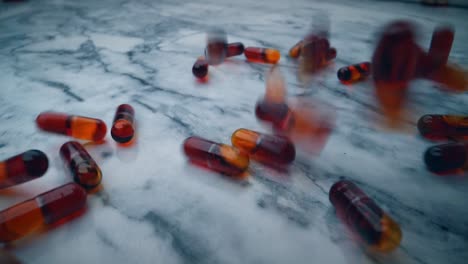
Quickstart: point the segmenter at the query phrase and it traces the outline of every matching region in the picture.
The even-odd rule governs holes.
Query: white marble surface
[[[408,120],[409,130],[396,132],[381,129],[373,120],[381,118],[370,81],[350,87],[341,85],[336,78],[336,70],[346,64],[369,60],[375,33],[382,24],[396,18],[412,19],[420,25],[420,44],[428,48],[431,31],[438,23],[452,23],[457,30],[450,60],[468,68],[468,10],[459,8],[433,9],[416,4],[385,1],[283,1],[279,0],[201,1],[79,1],[45,0],[16,4],[0,4],[0,160],[33,147],[45,151],[51,160],[49,171],[40,179],[0,192],[0,209],[70,181],[59,158],[58,149],[69,138],[37,131],[34,120],[41,111],[53,110],[101,118],[110,124],[118,104],[127,102],[135,107],[138,125],[138,142],[133,148],[119,149],[108,134],[105,145],[87,147],[103,170],[103,191],[89,196],[87,213],[65,225],[18,242],[6,248],[25,263],[344,263],[464,263],[468,257],[468,176],[443,178],[429,173],[422,162],[422,152],[432,144],[419,137],[414,125],[419,116],[426,113],[445,113],[468,114],[468,94],[449,94],[435,88],[435,84],[425,81],[412,82],[410,103],[416,111]],[[266,131],[254,117],[254,104],[264,91],[264,73],[270,66],[246,63],[242,55],[210,69],[210,81],[202,85],[192,77],[191,66],[204,49],[205,31],[215,25],[222,27],[228,32],[230,41],[279,49],[284,55],[305,33],[313,17],[320,12],[329,12],[331,24],[331,42],[339,52],[334,65],[305,89],[299,86],[295,76],[297,64],[283,55],[279,64],[286,77],[290,95],[323,100],[337,108],[337,127],[319,158],[300,156],[288,175],[279,175],[253,163],[250,177],[246,182],[238,183],[188,165],[181,151],[181,143],[187,137],[195,134],[229,144],[231,132],[241,127]],[[401,247],[389,256],[368,255],[354,242],[336,217],[328,198],[329,186],[341,177],[353,180],[378,202],[401,226],[404,235]]]

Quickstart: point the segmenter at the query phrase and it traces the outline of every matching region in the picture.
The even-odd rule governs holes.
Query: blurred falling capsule
[[[365,244],[368,247],[374,250],[382,252],[388,252],[392,251],[398,247],[402,238],[402,233],[398,224],[386,213],[369,197],[359,188],[352,182],[345,180],[340,180],[332,185],[329,192],[329,199],[335,208],[338,216],[347,226],[351,230],[358,240]]]
[[[337,76],[340,81],[344,83],[350,83],[365,79],[366,78],[370,75],[370,63],[368,62],[363,62],[361,63],[352,65],[340,68],[337,73]]]
[[[454,32],[453,28],[449,27],[439,27],[434,30],[429,50],[428,55],[431,59],[431,67],[437,69],[443,65],[447,64],[449,56],[452,46],[454,38]]]
[[[422,136],[431,139],[436,139],[459,138],[459,137],[468,139],[468,116],[444,115],[423,115],[419,120],[417,125],[418,129]]]
[[[430,171],[437,173],[446,173],[455,171],[460,169],[464,170],[468,169],[468,143],[451,143],[434,146],[428,148],[424,155],[424,160],[427,167]]]
[[[273,66],[267,74],[266,77],[266,87],[265,91],[264,100],[265,100],[271,103],[281,103],[286,101],[286,84],[283,76],[278,66]]]
[[[205,78],[208,74],[208,67],[209,69],[208,63],[205,59],[204,57],[199,57],[194,64],[192,68],[192,72],[194,76],[200,79],[201,79]]]
[[[291,58],[299,58],[300,54],[301,56],[301,51],[303,43],[303,40],[301,40],[295,44],[289,51],[289,53],[288,53]]]
[[[202,138],[193,136],[186,139],[183,144],[183,148],[186,155],[191,162],[197,165],[228,175],[236,176],[242,174],[247,170],[249,163],[249,159],[247,155],[239,152],[236,148],[223,144],[218,143]]]
[[[235,42],[237,43],[229,43],[227,46],[227,57],[237,56],[243,54],[245,49],[243,44],[239,42]]]
[[[231,140],[233,146],[249,154],[251,158],[267,165],[278,167],[286,166],[292,163],[295,158],[295,148],[293,143],[288,138],[276,135],[269,135],[246,129],[237,129],[232,135]]]
[[[208,33],[207,36],[207,45],[205,51],[205,55],[206,59],[210,65],[217,65],[223,62],[227,54],[227,37],[225,32],[221,30],[216,30]]]
[[[0,161],[0,189],[9,187],[33,180],[40,177],[44,175],[48,168],[49,163],[46,155],[42,151],[36,150],[29,150],[27,151],[9,158],[4,161]]]
[[[250,61],[254,62],[267,63],[276,64],[280,59],[280,53],[278,50],[269,48],[250,47],[246,47],[248,48],[245,48],[244,53],[245,57]]]

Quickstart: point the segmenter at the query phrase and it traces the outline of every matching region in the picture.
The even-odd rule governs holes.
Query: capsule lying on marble
[[[239,42],[235,42],[237,43],[231,43],[227,45],[227,57],[230,57],[240,55],[244,53],[244,49],[245,49],[243,44]]]
[[[468,140],[468,116],[442,115],[423,115],[419,120],[417,125],[418,129],[422,136],[431,139],[443,139],[455,137],[466,137]]]
[[[102,173],[98,165],[90,155],[81,144],[75,141],[69,141],[61,146],[60,150],[60,154],[62,159],[70,171],[73,178],[76,183],[80,185],[84,188],[88,190],[92,189],[96,187],[101,183],[102,177]]]
[[[280,59],[280,53],[278,50],[269,48],[250,47],[246,47],[248,48],[245,48],[244,53],[245,57],[250,61],[256,62],[267,63],[276,64]]]
[[[291,164],[295,158],[295,148],[293,143],[288,138],[281,136],[263,134],[261,133],[246,129],[237,129],[232,135],[231,140],[233,146],[244,152],[249,154],[251,158],[265,164],[270,165],[278,166],[280,167]]]
[[[194,76],[200,79],[201,79],[205,78],[208,74],[208,70],[209,66],[208,61],[203,57],[199,57],[194,64],[192,68],[192,72]]]
[[[48,159],[46,155],[41,151],[37,150],[29,150],[15,156],[11,157],[6,160],[0,162],[0,189],[9,187],[33,180],[40,177],[44,175],[48,168]]]
[[[224,144],[217,143],[198,137],[193,136],[186,139],[183,144],[184,152],[191,162],[224,174],[231,175],[239,175],[246,171],[249,164],[249,157],[235,148]]]
[[[122,104],[117,108],[113,122],[113,125],[111,131],[111,135],[113,139],[119,143],[126,143],[132,140],[134,136],[135,131],[134,122],[134,117],[135,113],[133,107],[127,104]]]
[[[32,199],[17,204],[0,212],[0,242],[10,242],[21,238],[44,226],[52,224],[83,209],[86,203],[86,192],[78,185],[74,183],[69,183],[62,186],[41,194]]]
[[[435,146],[428,148],[424,155],[424,160],[427,167],[430,171],[438,173],[446,173],[455,171],[460,169],[464,170],[468,169],[468,143],[451,143],[443,144]]]
[[[303,40],[301,40],[295,44],[289,51],[289,56],[293,58],[298,58],[300,56],[303,43]]]
[[[217,65],[223,62],[226,57],[227,53],[227,38],[225,32],[221,30],[217,30],[208,33],[207,40],[207,46],[205,50],[205,55],[206,59],[210,65]]]
[[[402,233],[398,224],[389,216],[370,198],[352,182],[345,180],[340,180],[331,187],[329,194],[329,198],[336,210],[338,216],[347,226],[359,240],[372,249],[383,252],[388,252],[393,250],[399,246],[402,238]]]
[[[340,68],[337,73],[337,76],[340,81],[346,83],[354,82],[365,79],[366,78],[370,75],[370,63],[368,62],[363,62],[361,63],[352,65]]]
[[[61,113],[49,112],[45,112],[38,115],[36,119],[37,124],[40,129],[48,132],[60,134],[70,136],[79,139],[95,141],[101,141],[105,137],[107,130],[106,124],[102,120],[86,117]]]

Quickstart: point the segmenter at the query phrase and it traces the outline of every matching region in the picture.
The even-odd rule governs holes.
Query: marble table
[[[9,245],[5,248],[25,263],[344,263],[464,263],[468,257],[468,176],[440,177],[426,171],[421,154],[432,144],[418,135],[415,125],[419,116],[428,113],[468,114],[468,94],[449,94],[428,81],[418,80],[411,84],[409,104],[414,112],[408,119],[408,129],[401,131],[384,129],[375,122],[383,117],[374,98],[374,90],[369,80],[351,87],[340,84],[336,78],[336,70],[341,66],[370,59],[377,30],[392,19],[410,19],[419,24],[421,46],[428,47],[432,31],[437,24],[451,23],[457,30],[450,60],[468,68],[468,10],[462,6],[436,9],[409,2],[359,0],[299,1],[261,0],[220,1],[216,0],[188,1],[177,0],[99,1],[34,0],[15,4],[0,3],[0,160],[33,147],[46,152],[50,160],[49,170],[42,178],[0,192],[0,209],[4,208],[70,181],[58,154],[59,147],[70,138],[39,132],[33,120],[42,111],[52,110],[101,118],[110,124],[118,104],[131,103],[136,111],[138,127],[137,143],[131,148],[119,148],[109,135],[103,145],[85,144],[100,165],[104,175],[101,192],[89,195],[85,214],[67,223]],[[289,97],[315,98],[334,106],[337,112],[336,127],[319,157],[300,155],[288,174],[281,175],[254,163],[247,181],[237,182],[187,164],[180,145],[191,134],[230,144],[230,133],[241,127],[268,132],[255,118],[254,107],[257,100],[264,92],[264,77],[269,65],[247,63],[243,56],[236,57],[219,66],[210,68],[209,83],[196,82],[190,71],[194,61],[204,50],[205,32],[214,26],[225,28],[230,42],[242,42],[247,46],[265,46],[279,49],[283,55],[279,64],[287,82]],[[351,179],[371,196],[402,226],[403,240],[400,248],[388,256],[368,254],[352,240],[344,225],[338,220],[328,198],[329,187],[340,178]],[[325,13],[329,14],[331,25],[330,40],[339,52],[334,64],[304,89],[296,79],[297,64],[286,56],[288,49],[304,36],[314,16]]]

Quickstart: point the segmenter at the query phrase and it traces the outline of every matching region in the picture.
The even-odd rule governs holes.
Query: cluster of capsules
[[[102,172],[98,165],[82,144],[76,141],[68,141],[62,145],[59,151],[62,160],[75,181],[56,188],[43,193],[35,197],[0,211],[0,242],[7,243],[14,241],[28,235],[41,228],[72,217],[85,210],[87,192],[95,191],[102,181]],[[101,141],[105,138],[107,130],[106,124],[101,120],[87,117],[51,112],[43,112],[37,116],[36,123],[39,129],[48,132],[69,136],[77,139],[95,142]],[[39,178],[45,174],[49,164],[47,156],[39,150],[30,150],[0,162],[0,189],[6,188]],[[134,119],[134,110],[128,103],[118,106],[113,123],[111,133],[113,139],[119,143],[128,143],[133,139],[135,130]]]
[[[281,56],[279,51],[273,48],[253,47],[244,47],[243,43],[238,42],[232,43],[228,43],[225,32],[221,31],[208,32],[207,39],[207,45],[205,49],[205,56],[201,56],[197,59],[192,68],[192,72],[195,77],[201,80],[206,80],[208,73],[208,69],[209,65],[219,65],[227,58],[244,54],[247,60],[251,62],[275,64],[279,61]]]
[[[427,167],[430,171],[439,174],[451,174],[459,172],[463,174],[468,168],[468,116],[444,115],[429,114],[423,116],[418,120],[417,127],[422,136],[433,141],[448,140],[452,140],[452,142],[429,147],[424,154],[424,160]]]

